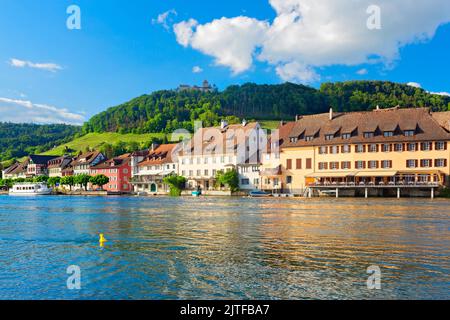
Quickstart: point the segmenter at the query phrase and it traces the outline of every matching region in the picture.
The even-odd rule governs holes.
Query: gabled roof
[[[129,153],[122,155],[105,161],[91,168],[92,169],[100,169],[117,168],[121,167],[124,165],[129,164],[131,155],[132,154]]]
[[[57,158],[57,156],[53,156],[37,155],[31,155],[29,156],[30,162],[32,162],[34,164],[47,165],[48,161],[53,159]]]
[[[448,131],[450,131],[450,111],[445,111],[447,112],[435,112],[431,113],[431,115],[438,123],[441,126]]]
[[[149,151],[149,153],[145,159],[138,164],[139,166],[158,165],[167,163],[171,163],[175,160],[172,159],[172,154],[179,144],[162,144],[164,145],[159,145],[157,148],[152,151]]]
[[[291,137],[297,137],[298,141],[290,141],[290,139],[284,139],[282,147],[326,145],[349,143],[362,143],[424,141],[450,140],[450,133],[441,126],[450,115],[431,114],[427,108],[402,109],[398,108],[393,108],[362,112],[334,113],[331,121],[329,113],[301,117],[298,121],[293,122],[291,132],[286,136]],[[346,133],[354,132],[354,135],[349,139],[343,139],[339,137],[329,140],[325,140],[325,133],[334,131],[336,127],[340,129],[341,134]],[[308,141],[299,135],[304,132],[305,135],[313,135],[308,133],[318,132],[316,138],[311,141]],[[416,130],[415,136],[406,136],[402,133],[408,130]],[[384,137],[383,131],[393,132],[398,131],[391,137]],[[377,133],[373,137],[365,138],[363,133],[370,132]]]
[[[80,155],[75,158],[73,162],[72,160],[71,166],[75,166],[85,164],[89,164],[93,162],[101,153],[98,151],[92,151]]]

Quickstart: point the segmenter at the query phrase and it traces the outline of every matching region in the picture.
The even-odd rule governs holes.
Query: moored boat
[[[17,183],[19,184],[14,184],[12,188],[9,191],[9,195],[22,195],[26,196],[35,195],[50,195],[52,192],[52,188],[50,188],[44,183]]]
[[[272,194],[259,190],[253,190],[255,191],[251,191],[249,194],[250,197],[271,197],[272,195]]]

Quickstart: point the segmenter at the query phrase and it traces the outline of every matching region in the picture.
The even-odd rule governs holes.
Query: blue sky
[[[450,92],[450,64],[448,56],[450,49],[450,7],[447,0],[417,1],[414,7],[406,0],[398,0],[398,7],[386,5],[388,0],[376,1],[357,1],[358,5],[347,6],[351,1],[319,0],[323,7],[315,7],[310,0],[206,1],[201,0],[181,1],[135,0],[131,1],[81,0],[64,1],[2,0],[0,4],[0,121],[81,123],[96,113],[140,95],[154,90],[175,88],[180,84],[200,84],[205,78],[222,89],[229,85],[248,82],[265,83],[279,83],[291,81],[318,87],[322,82],[367,79],[388,80],[405,83],[414,82],[433,92]],[[371,2],[380,4],[381,9],[381,30],[365,30],[365,21],[370,15],[365,10]],[[66,25],[68,5],[78,5],[81,11],[81,30],[69,30]],[[195,66],[202,72],[193,72]]]

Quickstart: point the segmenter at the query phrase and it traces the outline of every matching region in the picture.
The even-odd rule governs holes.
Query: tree
[[[170,175],[164,178],[163,182],[169,186],[170,190],[170,195],[173,196],[180,196],[182,191],[185,187],[186,182],[186,178],[182,176],[180,176],[173,174],[175,175]]]
[[[56,185],[61,183],[61,178],[59,177],[50,177],[47,182],[49,186],[55,187]]]
[[[46,183],[48,181],[49,177],[47,176],[37,176],[33,178],[33,182],[38,183]]]
[[[71,191],[73,189],[71,188],[75,185],[74,176],[66,176],[62,177],[60,182],[61,182],[62,185],[68,185]]]
[[[109,178],[104,175],[100,174],[101,175],[98,175],[90,177],[90,181],[92,184],[93,185],[101,187],[102,190],[103,188],[103,186],[109,183]]]
[[[74,180],[75,184],[79,185],[83,187],[84,187],[85,191],[87,191],[87,187],[90,181],[91,176],[90,176],[86,174],[82,174],[74,177]]]
[[[239,190],[239,179],[238,172],[234,169],[224,173],[225,172],[221,171],[217,172],[216,178],[217,184],[228,186],[231,191],[235,192]]]

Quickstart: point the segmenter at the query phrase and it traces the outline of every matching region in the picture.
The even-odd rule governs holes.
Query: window
[[[254,178],[253,183],[254,185],[258,186],[259,184],[259,178]]]
[[[218,170],[213,169],[212,172],[212,174],[215,178],[217,171]]]
[[[184,170],[182,170],[182,176],[186,176],[186,171]]]
[[[123,169],[123,173],[126,174],[128,174],[128,169]]]
[[[331,149],[331,153],[334,154],[338,154],[339,152],[339,147],[337,146],[332,146]]]
[[[432,166],[432,160],[430,159],[422,159],[420,165],[421,163],[421,167],[426,168],[428,168]]]
[[[389,144],[383,144],[382,147],[383,152],[390,152],[391,150],[391,145]]]
[[[438,150],[447,150],[447,142],[436,142],[435,145],[435,149]]]
[[[417,151],[417,148],[416,143],[408,143],[407,146],[407,150],[411,152]]]
[[[421,150],[424,151],[430,151],[432,149],[432,145],[431,142],[423,142],[425,143],[421,143]]]
[[[415,131],[413,130],[406,130],[405,132],[404,130],[404,135],[408,137],[414,136],[415,135]]]
[[[319,154],[327,154],[328,152],[328,148],[325,146],[321,146],[319,149]]]
[[[361,144],[357,145],[355,147],[355,152],[357,153],[361,153],[365,152],[365,146]]]
[[[250,183],[249,179],[245,178],[246,179],[241,179],[241,185],[249,185]]]
[[[195,159],[191,158],[190,157],[189,162],[192,166],[194,164],[194,160]]]
[[[306,136],[305,140],[308,141],[308,142],[313,140],[315,138],[312,136]]]
[[[287,159],[286,169],[289,170],[293,169],[292,168],[292,159]]]
[[[204,164],[208,164],[209,160],[206,156],[204,159]]]
[[[189,170],[189,176],[192,177],[193,177],[193,170]]]
[[[403,150],[403,144],[399,143],[396,143],[394,146],[394,150],[397,152],[402,152]]]
[[[222,164],[225,162],[225,157],[223,156],[221,156],[220,161]]]
[[[287,184],[291,184],[292,182],[292,176],[287,176],[286,178],[286,182]]]
[[[392,161],[390,160],[385,160],[381,162],[381,165],[383,169],[388,169],[392,168]]]
[[[201,170],[197,170],[197,176],[201,176]]]
[[[325,135],[325,140],[327,140],[328,141],[333,139],[334,137],[334,135],[327,134],[329,135]]]
[[[350,153],[351,151],[350,145],[346,145],[342,146],[342,153]]]
[[[302,169],[302,159],[296,159],[296,169],[298,170]]]
[[[327,163],[325,162],[320,162],[318,165],[319,170],[326,170],[327,168]]]
[[[383,133],[384,137],[392,137],[394,136],[394,132],[392,131],[386,131]]]
[[[447,165],[447,159],[436,159],[435,162],[435,167],[446,167]]]
[[[369,161],[369,168],[372,169],[377,169],[378,167],[378,161]]]
[[[312,160],[311,158],[307,158],[306,161],[306,169],[312,169]]]
[[[341,164],[342,169],[349,170],[347,169],[351,169],[351,163],[349,161],[345,161],[341,163]]]
[[[369,146],[369,152],[374,153],[378,151],[378,147],[377,144],[372,144],[370,145]]]
[[[342,135],[342,139],[350,139],[351,137],[351,133],[345,133]]]
[[[273,183],[274,186],[278,186],[279,184],[279,178],[274,178]]]
[[[415,160],[409,159],[411,160],[407,160],[406,163],[407,168],[416,168],[417,166],[417,160]]]
[[[209,172],[206,168],[206,170],[204,170],[204,176],[206,176],[206,178],[209,174]]]
[[[330,165],[330,169],[333,170],[338,170],[339,168],[339,162],[331,162]]]
[[[298,140],[298,138],[296,137],[290,137],[290,142],[292,143],[296,143]]]
[[[356,161],[355,166],[356,169],[365,169],[365,161]]]
[[[373,138],[374,136],[374,132],[365,132],[364,134],[364,138]]]

